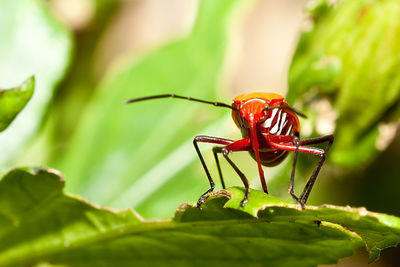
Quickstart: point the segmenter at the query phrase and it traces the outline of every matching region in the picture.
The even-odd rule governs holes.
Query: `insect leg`
[[[317,144],[321,143],[328,142],[328,145],[323,149],[324,153],[317,165],[301,194],[300,196],[300,200],[304,203],[306,203],[313,186],[320,170],[325,160],[326,153],[328,152],[333,143],[334,139],[333,135],[329,135],[325,136],[301,141],[301,144],[306,145],[313,144]]]
[[[244,151],[248,151],[250,148],[250,140],[249,138],[246,138],[233,142],[226,147],[228,149],[228,153],[231,152]],[[225,189],[225,185],[222,174],[218,157],[218,153],[223,153],[222,148],[223,147],[214,147],[213,150],[214,156],[217,166],[223,188]]]
[[[243,207],[248,200],[250,187],[249,189],[249,183],[246,177],[233,162],[228,156],[230,152],[241,151],[245,151],[250,149],[250,141],[249,137],[244,139],[240,140],[233,143],[225,147],[214,147],[213,150],[215,156],[217,159],[217,153],[222,153],[225,158],[239,176],[241,179],[246,189],[245,196],[241,202],[240,203],[241,207]],[[220,169],[219,169],[220,173],[222,180],[222,175]],[[218,162],[218,167],[219,167],[219,163]]]
[[[204,201],[208,193],[212,192],[214,190],[215,186],[214,182],[210,174],[203,157],[201,153],[197,143],[199,142],[217,144],[224,145],[228,145],[234,143],[234,141],[227,139],[219,138],[217,137],[207,136],[199,135],[201,136],[196,136],[193,141],[193,144],[200,160],[205,171],[210,184],[210,189],[209,189],[204,193],[200,197],[197,202],[197,207],[200,208]]]
[[[328,142],[328,144],[324,150],[325,150],[327,153],[333,143],[334,139],[334,136],[332,135],[325,135],[327,136],[317,137],[318,138],[305,139],[300,141],[300,145],[313,145]]]
[[[225,183],[224,182],[222,173],[218,157],[218,154],[216,153],[222,153],[221,148],[222,147],[214,147],[213,150],[214,157],[216,162],[217,167],[220,178],[220,179],[223,189],[226,189]]]
[[[227,146],[220,149],[223,155],[227,161],[232,167],[239,176],[241,179],[246,189],[244,199],[240,202],[240,206],[243,207],[248,200],[250,187],[249,189],[249,183],[246,177],[232,161],[228,156],[231,152],[243,151],[247,151],[251,149],[251,145],[250,138],[245,138],[240,140],[239,140]]]
[[[326,154],[332,144],[334,139],[332,135],[321,137],[313,139],[304,140],[300,141],[299,146],[295,145],[295,136],[291,142],[279,143],[273,141],[274,137],[269,136],[265,138],[273,148],[278,149],[289,151],[297,151],[301,153],[311,154],[320,156],[321,158],[309,179],[300,196],[296,201],[304,208],[307,201],[309,195],[315,182],[321,168],[325,160]],[[306,145],[316,144],[325,142],[329,142],[326,148],[322,149],[313,147],[306,147]],[[292,170],[291,184],[294,177],[294,171]]]
[[[259,149],[260,149],[259,146],[256,124],[252,124],[250,128],[250,134],[251,146],[254,153],[255,158],[257,163],[259,174],[260,181],[262,185],[263,190],[267,195],[268,193],[267,184],[266,184],[264,172],[262,166]]]
[[[299,138],[296,136],[293,141],[296,147],[296,148],[293,161],[291,176],[290,180],[290,184],[288,192],[297,203],[300,203],[299,198],[295,195],[294,190],[294,181],[296,166],[300,143]]]
[[[228,156],[229,152],[226,148],[222,148],[222,153],[225,158],[232,167],[234,169],[241,179],[245,187],[245,195],[241,202],[240,201],[240,205],[242,208],[247,201],[248,201],[249,193],[249,183],[247,179],[243,173],[239,169],[232,161]]]

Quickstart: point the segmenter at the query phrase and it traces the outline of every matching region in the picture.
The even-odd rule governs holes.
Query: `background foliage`
[[[335,145],[330,154],[330,160],[338,165],[354,167],[367,164],[380,151],[384,150],[391,140],[386,141],[383,131],[385,127],[396,127],[390,122],[396,122],[400,115],[399,111],[400,99],[400,77],[398,73],[400,62],[398,43],[400,39],[400,22],[396,19],[400,14],[400,7],[397,1],[344,1],[334,5],[328,5],[326,1],[316,1],[315,6],[309,8],[314,24],[312,28],[302,33],[292,63],[289,76],[289,91],[287,97],[288,101],[302,103],[302,109],[307,110],[313,119],[313,134],[322,135],[325,131],[321,127],[321,116],[334,122]],[[332,111],[322,109],[321,105],[323,101],[332,105]],[[329,112],[333,114],[333,118],[329,118]]]
[[[42,1],[21,0],[23,1],[0,1],[0,35],[2,40],[0,44],[0,74],[1,88],[13,88],[32,75],[36,76],[36,90],[34,95],[23,113],[15,120],[12,126],[0,135],[0,144],[2,151],[0,158],[0,165],[4,167],[10,158],[14,158],[23,151],[25,146],[37,132],[45,114],[57,83],[62,79],[69,61],[72,49],[71,36],[69,30],[58,21]]]

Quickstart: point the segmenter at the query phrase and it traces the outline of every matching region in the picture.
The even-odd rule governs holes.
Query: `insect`
[[[218,145],[213,148],[213,152],[222,186],[225,190],[225,185],[219,161],[218,154],[222,154],[241,179],[245,187],[245,195],[240,204],[242,208],[248,200],[250,187],[246,177],[233,162],[229,157],[230,152],[248,151],[257,163],[260,181],[264,192],[268,193],[267,186],[262,166],[276,166],[285,159],[290,151],[294,152],[294,157],[288,192],[299,205],[304,209],[308,198],[325,159],[326,155],[334,140],[333,135],[329,135],[305,140],[300,140],[300,129],[299,116],[305,118],[304,114],[289,106],[280,95],[273,93],[252,93],[248,94],[242,94],[234,98],[231,105],[172,94],[162,94],[127,100],[126,103],[130,103],[161,98],[175,98],[209,104],[219,107],[232,109],[232,117],[235,123],[241,131],[243,138],[237,141],[223,138],[201,135],[196,136],[193,141],[194,146],[208,179],[210,187],[197,201],[197,206],[200,208],[209,193],[214,190],[215,185],[197,143],[210,143]],[[294,178],[298,153],[312,154],[321,157],[300,196],[296,196],[294,192]],[[310,146],[321,143],[328,143],[324,149]]]

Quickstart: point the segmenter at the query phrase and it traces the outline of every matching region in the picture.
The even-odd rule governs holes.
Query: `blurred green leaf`
[[[34,77],[32,76],[19,86],[11,89],[6,90],[4,89],[0,89],[0,132],[6,129],[15,118],[18,114],[25,106],[31,98],[34,91],[34,87],[35,81]]]
[[[400,219],[392,216],[369,212],[362,208],[355,209],[347,207],[330,206],[310,207],[303,211],[296,205],[292,205],[253,189],[243,210],[238,204],[243,197],[243,188],[232,188],[213,193],[200,210],[193,206],[186,204],[180,206],[172,220],[143,220],[131,210],[119,211],[96,206],[80,198],[63,193],[64,180],[55,170],[33,169],[16,169],[11,171],[0,180],[0,266],[30,266],[41,263],[80,265],[123,266],[127,265],[178,266],[231,266],[235,263],[277,266],[316,266],[320,264],[336,263],[338,259],[352,255],[354,250],[363,246],[363,239],[371,255],[371,261],[376,260],[381,249],[400,243]]]
[[[306,12],[310,15],[313,20],[313,21],[317,21],[319,18],[324,16],[329,10],[329,4],[327,0],[311,0],[313,1],[309,1],[306,6]]]
[[[178,203],[194,199],[207,189],[208,183],[192,144],[193,137],[199,132],[206,134],[214,134],[223,124],[222,114],[230,115],[230,110],[179,100],[164,99],[128,105],[122,103],[125,99],[162,93],[174,93],[212,100],[217,100],[220,73],[226,49],[227,35],[227,26],[230,16],[239,4],[248,1],[220,1],[206,0],[200,2],[196,21],[191,33],[182,39],[171,43],[141,58],[125,59],[126,65],[115,70],[102,81],[86,110],[66,154],[59,158],[54,158],[52,165],[65,172],[69,180],[67,190],[85,197],[94,202],[115,207],[136,207],[144,216],[170,217]],[[213,127],[206,127],[212,120],[216,121]],[[167,200],[166,195],[171,196],[172,191],[174,196]],[[195,171],[198,175],[187,175]]]
[[[54,103],[51,107],[45,131],[43,135],[48,135],[45,137],[51,139],[50,143],[53,149],[48,152],[55,154],[63,153],[66,145],[59,145],[67,143],[75,129],[76,125],[80,122],[80,116],[87,106],[87,104],[101,78],[94,74],[96,67],[98,68],[99,49],[93,49],[101,44],[101,40],[109,27],[110,23],[115,16],[121,2],[113,0],[90,0],[93,6],[91,22],[85,28],[81,29],[76,34],[74,55],[72,56],[71,63],[72,68],[70,68],[62,83],[59,87],[53,99]]]
[[[14,158],[23,148],[26,143],[37,131],[39,127],[47,106],[52,96],[53,90],[62,77],[67,67],[71,51],[71,39],[67,30],[52,15],[46,3],[39,0],[2,0],[0,6],[0,87],[9,88],[19,83],[27,77],[34,75],[36,79],[35,93],[23,112],[4,133],[0,134],[0,146],[2,150],[0,157],[0,167]]]
[[[330,133],[334,130],[335,142],[328,158],[335,163],[344,166],[363,166],[367,163],[381,150],[387,146],[394,135],[395,125],[384,125],[391,122],[397,121],[399,117],[400,95],[400,50],[400,2],[396,0],[387,0],[337,1],[328,5],[326,0],[319,0],[310,2],[309,9],[314,20],[312,25],[302,33],[289,71],[289,90],[287,98],[289,102],[302,106],[304,111],[310,114],[311,121],[309,125],[313,130],[313,135],[318,135]]]

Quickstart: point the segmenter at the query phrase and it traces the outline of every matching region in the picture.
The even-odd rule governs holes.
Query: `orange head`
[[[244,126],[247,128],[251,125],[254,125],[263,120],[268,116],[268,108],[276,107],[284,103],[284,97],[278,94],[272,93],[251,93],[249,94],[242,94],[234,98],[232,106],[236,109],[232,111],[232,115],[233,119],[239,128],[243,127],[238,120],[238,116],[243,119]]]

